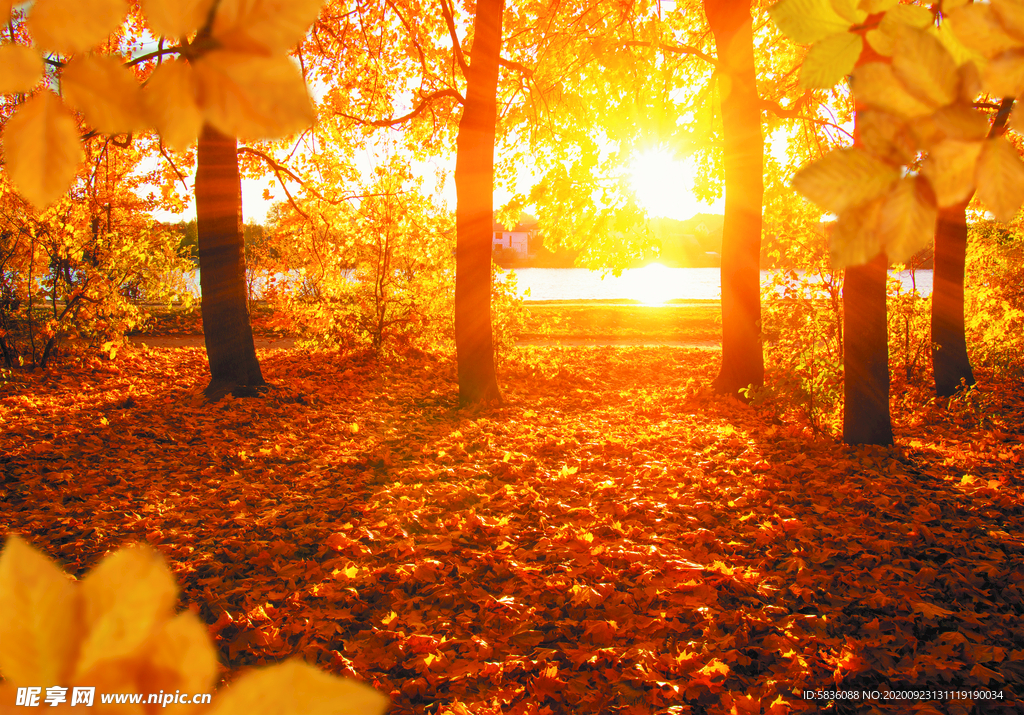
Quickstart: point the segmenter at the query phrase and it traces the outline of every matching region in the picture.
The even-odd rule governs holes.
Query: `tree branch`
[[[454,97],[461,104],[465,104],[465,99],[460,93],[453,89],[444,89],[422,97],[420,104],[407,114],[396,118],[380,120],[369,120],[339,112],[337,114],[344,117],[363,124],[380,127],[391,127],[405,122],[419,115],[430,105],[433,100],[446,96]]]
[[[455,25],[453,15],[453,10],[448,4],[448,0],[440,0],[443,15],[447,25],[449,33],[453,43],[453,51],[464,76],[468,76],[469,68],[463,53]]]
[[[1014,102],[1014,98],[1008,97],[1002,99],[988,136],[991,139],[1002,135],[1006,132],[1006,127]]]
[[[812,97],[812,93],[808,90],[787,109],[778,104],[776,101],[762,98],[759,102],[761,109],[771,111],[776,117],[785,119],[792,118],[798,118],[803,107],[809,102]]]

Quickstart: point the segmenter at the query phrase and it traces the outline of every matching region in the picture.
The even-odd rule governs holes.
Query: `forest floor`
[[[128,540],[150,542],[165,555],[182,588],[181,607],[197,609],[217,644],[226,681],[245,668],[298,655],[332,672],[365,680],[392,699],[392,713],[883,713],[1024,712],[1024,481],[1024,403],[1019,378],[980,370],[978,390],[946,404],[927,399],[925,386],[907,386],[894,403],[895,448],[851,448],[815,433],[781,395],[755,407],[710,392],[719,357],[716,351],[667,347],[521,347],[500,369],[504,406],[458,410],[455,364],[450,357],[411,350],[382,361],[367,353],[259,350],[264,374],[273,387],[263,398],[203,402],[206,361],[202,349],[126,347],[113,360],[89,356],[44,372],[0,374],[0,533],[20,533],[78,577]]]

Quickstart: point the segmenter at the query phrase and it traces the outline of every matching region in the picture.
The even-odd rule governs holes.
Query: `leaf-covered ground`
[[[0,529],[21,534],[79,575],[127,540],[148,540],[166,555],[183,588],[182,606],[196,608],[215,634],[228,679],[244,667],[299,655],[336,673],[355,675],[392,697],[394,713],[776,713],[830,710],[834,712],[1021,712],[1024,675],[1024,517],[1021,476],[1024,412],[1019,387],[982,374],[983,399],[897,413],[897,447],[851,449],[813,436],[806,426],[707,392],[717,354],[671,348],[533,349],[502,370],[507,406],[483,411],[457,411],[453,362],[413,352],[382,365],[367,356],[262,350],[264,373],[276,387],[264,398],[201,403],[206,358],[199,349],[127,350],[117,357],[0,384]],[[807,691],[879,691],[879,700],[805,701]]]

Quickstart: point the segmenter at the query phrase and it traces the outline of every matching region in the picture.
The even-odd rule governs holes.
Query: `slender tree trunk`
[[[763,189],[763,140],[754,61],[752,27],[749,1],[705,0],[704,9],[715,39],[722,75],[720,81],[724,148],[725,200],[721,272],[723,341],[721,371],[713,383],[717,391],[732,394],[749,386],[762,386],[764,378],[763,352],[760,336],[760,270],[759,266]]]
[[[205,339],[212,379],[206,390],[208,398],[215,400],[230,392],[237,396],[254,394],[265,384],[256,355],[247,302],[240,177],[238,169],[236,140],[205,125],[199,140],[197,155],[197,172],[195,185],[202,313]]]
[[[886,308],[886,284],[888,260],[884,252],[866,264],[846,269],[843,293],[844,325],[844,395],[845,409],[843,427],[843,441],[848,444],[891,445],[893,440],[889,408],[889,376]]]
[[[966,346],[964,287],[967,239],[966,202],[940,211],[935,237],[931,324],[932,340],[932,355],[936,394],[941,397],[952,396],[964,381],[971,386],[975,381]]]
[[[470,54],[466,98],[458,133],[455,178],[457,198],[456,220],[457,230],[455,308],[455,328],[460,404],[464,406],[481,402],[501,400],[496,378],[491,321],[491,248],[494,172],[493,159],[497,115],[496,96],[504,0],[478,0],[474,26],[474,39]]]

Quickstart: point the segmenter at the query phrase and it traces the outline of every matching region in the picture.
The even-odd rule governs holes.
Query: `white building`
[[[517,259],[526,259],[530,251],[530,242],[536,234],[537,224],[536,220],[530,217],[524,216],[520,223],[509,230],[496,221],[493,223],[492,252],[512,252]]]

